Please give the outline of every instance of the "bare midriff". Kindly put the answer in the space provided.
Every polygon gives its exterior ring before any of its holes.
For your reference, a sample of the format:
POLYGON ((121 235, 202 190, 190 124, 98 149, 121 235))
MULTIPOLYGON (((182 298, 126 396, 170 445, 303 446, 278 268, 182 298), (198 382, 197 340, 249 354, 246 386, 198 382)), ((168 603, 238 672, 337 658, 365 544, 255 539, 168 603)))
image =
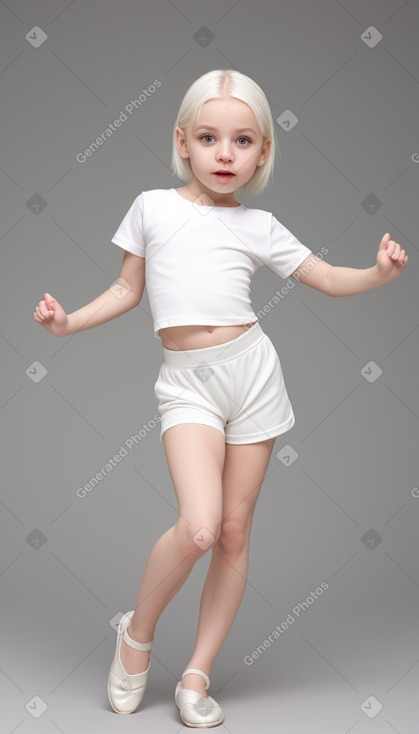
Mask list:
POLYGON ((159 330, 158 334, 164 347, 171 350, 180 350, 185 351, 191 349, 196 349, 213 346, 225 343, 234 339, 252 327, 254 322, 244 324, 223 326, 203 325, 191 325, 168 327, 159 330))

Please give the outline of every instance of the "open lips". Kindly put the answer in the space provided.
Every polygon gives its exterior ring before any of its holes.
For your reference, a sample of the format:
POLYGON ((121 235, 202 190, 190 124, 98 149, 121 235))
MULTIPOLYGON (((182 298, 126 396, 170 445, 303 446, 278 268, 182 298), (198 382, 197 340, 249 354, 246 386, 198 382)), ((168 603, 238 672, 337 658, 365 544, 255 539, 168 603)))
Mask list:
POLYGON ((216 174, 214 174, 217 178, 217 180, 223 181, 227 181, 231 180, 234 176, 235 174, 232 173, 232 172, 221 169, 218 171, 214 173, 216 174))

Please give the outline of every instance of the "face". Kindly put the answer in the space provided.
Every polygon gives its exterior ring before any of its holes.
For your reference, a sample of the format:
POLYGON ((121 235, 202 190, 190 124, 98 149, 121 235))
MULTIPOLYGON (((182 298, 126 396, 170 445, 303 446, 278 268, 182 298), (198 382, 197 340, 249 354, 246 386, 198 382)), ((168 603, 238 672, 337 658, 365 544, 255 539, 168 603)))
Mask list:
POLYGON ((192 128, 186 129, 186 137, 180 128, 176 128, 176 136, 179 153, 184 158, 189 158, 192 171, 192 178, 185 188, 197 196, 205 192, 214 202, 227 206, 234 203, 234 191, 249 180, 258 166, 262 166, 269 154, 271 141, 263 142, 263 137, 253 112, 247 104, 237 99, 225 98, 208 100, 202 107, 199 115, 192 128), (221 170, 233 172, 234 176, 225 178, 215 174, 221 170))

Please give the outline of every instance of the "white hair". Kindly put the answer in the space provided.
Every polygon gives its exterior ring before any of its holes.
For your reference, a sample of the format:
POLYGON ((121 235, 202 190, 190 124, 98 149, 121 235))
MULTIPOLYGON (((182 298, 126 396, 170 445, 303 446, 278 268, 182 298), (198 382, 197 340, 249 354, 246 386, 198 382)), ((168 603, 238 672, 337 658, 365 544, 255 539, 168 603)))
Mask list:
POLYGON ((276 152, 279 159, 279 148, 275 133, 271 110, 265 94, 258 84, 249 77, 235 70, 213 70, 203 75, 193 82, 187 91, 181 103, 173 129, 172 140, 172 161, 171 170, 180 180, 187 182, 191 180, 192 174, 189 159, 185 159, 180 156, 176 142, 176 128, 180 127, 186 136, 187 128, 193 125, 200 113, 203 104, 211 99, 232 98, 240 100, 248 105, 252 109, 264 141, 272 140, 270 151, 264 164, 257 167, 251 178, 236 191, 251 194, 258 194, 264 190, 273 171, 276 152))

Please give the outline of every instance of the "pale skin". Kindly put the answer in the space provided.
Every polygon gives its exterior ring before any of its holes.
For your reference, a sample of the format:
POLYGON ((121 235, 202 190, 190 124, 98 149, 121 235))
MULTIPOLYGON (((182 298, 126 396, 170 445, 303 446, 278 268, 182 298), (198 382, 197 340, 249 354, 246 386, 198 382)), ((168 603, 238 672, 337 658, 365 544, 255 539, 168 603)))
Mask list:
MULTIPOLYGON (((130 636, 141 642, 152 641, 159 616, 188 577, 196 561, 211 549, 211 561, 202 592, 195 647, 185 668, 196 667, 211 676, 212 667, 234 621, 245 590, 248 570, 250 532, 255 507, 275 443, 275 437, 249 444, 235 445, 225 443, 222 432, 208 426, 190 423, 173 426, 164 432, 163 440, 165 453, 179 508, 178 520, 154 545, 146 562, 129 631, 130 636), (191 539, 203 526, 216 538, 209 548, 203 550, 191 539)), ((265 164, 272 141, 264 139, 252 110, 243 102, 227 96, 206 102, 193 126, 184 131, 177 128, 177 144, 180 155, 189 161, 191 178, 188 184, 178 189, 180 195, 198 204, 201 196, 210 197, 216 206, 238 207, 233 191, 250 179, 257 167, 265 164), (228 182, 220 182, 213 173, 220 169, 232 171, 236 175, 228 182)), ((56 299, 46 292, 33 314, 35 320, 54 336, 66 336, 100 325, 132 309, 140 303, 145 285, 145 260, 125 250, 119 275, 122 284, 129 284, 126 294, 120 299, 109 289, 87 305, 67 315, 56 299)), ((333 266, 311 254, 291 276, 299 282, 334 297, 355 295, 389 282, 400 275, 409 260, 405 250, 386 233, 379 244, 375 265, 365 269, 333 266)), ((159 334, 164 347, 175 350, 189 350, 224 343, 238 336, 248 328, 248 323, 229 326, 189 325, 160 329, 159 334)), ((150 652, 138 652, 122 642, 121 658, 126 671, 132 675, 147 669, 150 652)), ((207 696, 201 675, 189 674, 183 678, 183 686, 207 696)))

